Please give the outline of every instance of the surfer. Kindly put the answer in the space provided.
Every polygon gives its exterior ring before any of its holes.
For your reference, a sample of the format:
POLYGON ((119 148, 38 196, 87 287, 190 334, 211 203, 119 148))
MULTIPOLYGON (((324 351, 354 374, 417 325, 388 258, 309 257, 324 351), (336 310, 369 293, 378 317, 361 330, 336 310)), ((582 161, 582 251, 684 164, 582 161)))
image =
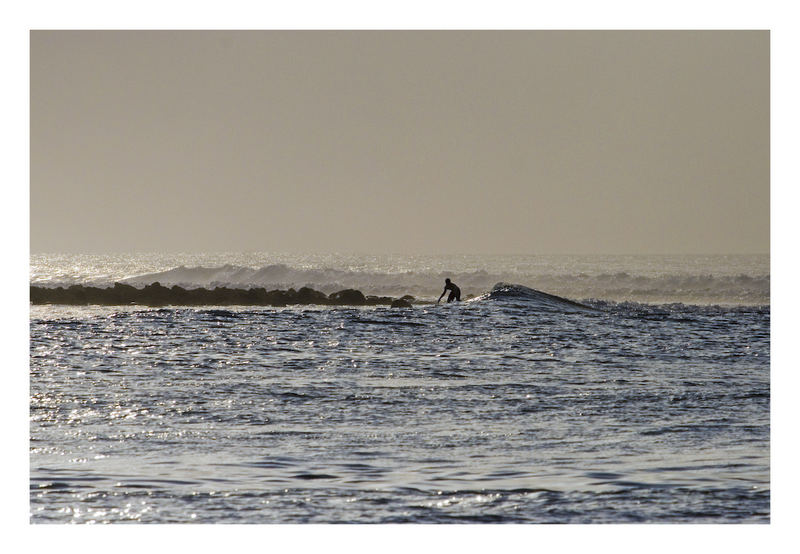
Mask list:
POLYGON ((446 278, 444 290, 442 294, 437 301, 437 305, 447 292, 450 289, 450 293, 447 299, 448 304, 454 300, 460 301, 461 292, 458 286, 451 282, 450 278, 446 278))

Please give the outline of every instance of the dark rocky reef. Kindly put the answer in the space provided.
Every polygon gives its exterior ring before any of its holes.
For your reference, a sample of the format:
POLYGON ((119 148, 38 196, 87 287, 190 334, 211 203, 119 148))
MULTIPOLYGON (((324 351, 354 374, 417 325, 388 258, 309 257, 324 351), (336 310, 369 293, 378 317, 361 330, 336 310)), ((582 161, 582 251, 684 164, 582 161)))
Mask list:
POLYGON ((367 302, 366 298, 361 291, 350 289, 346 289, 341 291, 332 293, 328 297, 330 301, 336 304, 359 305, 365 305, 367 302))
POLYGON ((310 288, 268 291, 264 288, 237 289, 222 287, 211 289, 200 288, 186 289, 176 285, 169 288, 157 282, 142 288, 138 288, 116 282, 113 287, 101 288, 79 285, 54 288, 30 286, 30 303, 35 304, 102 305, 138 305, 155 306, 178 305, 192 306, 225 305, 285 306, 290 305, 323 305, 358 306, 385 305, 395 307, 410 307, 415 298, 407 295, 399 299, 383 296, 365 296, 360 290, 348 289, 332 293, 328 295, 310 288))

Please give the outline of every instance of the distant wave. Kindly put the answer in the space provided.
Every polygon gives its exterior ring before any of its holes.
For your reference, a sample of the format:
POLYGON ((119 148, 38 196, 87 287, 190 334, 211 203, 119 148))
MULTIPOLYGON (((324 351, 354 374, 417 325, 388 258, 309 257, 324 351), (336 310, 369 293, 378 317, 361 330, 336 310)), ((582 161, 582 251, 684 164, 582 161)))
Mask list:
POLYGON ((438 296, 442 290, 444 278, 449 277, 459 285, 464 296, 478 296, 493 288, 495 283, 517 283, 532 290, 546 290, 559 296, 584 300, 632 301, 647 303, 666 303, 767 305, 770 301, 770 275, 746 275, 724 276, 684 274, 669 274, 657 276, 643 276, 624 272, 595 274, 546 274, 494 273, 483 270, 456 273, 415 271, 388 273, 321 268, 295 268, 280 263, 257 268, 231 265, 216 267, 177 267, 164 271, 127 277, 123 282, 138 286, 158 282, 166 286, 178 285, 184 287, 263 287, 269 290, 308 287, 329 293, 348 288, 360 289, 366 294, 401 296, 407 294, 422 298, 438 296))
POLYGON ((435 273, 417 272, 385 273, 345 270, 326 268, 298 269, 282 264, 274 264, 259 268, 252 268, 230 265, 218 267, 188 267, 182 266, 165 271, 129 277, 122 281, 128 284, 143 285, 157 281, 165 285, 177 285, 185 287, 209 287, 220 286, 259 287, 280 289, 295 288, 306 286, 328 293, 348 288, 355 288, 375 294, 423 293, 429 296, 441 292, 445 276, 458 282, 461 287, 479 294, 488 289, 498 278, 482 270, 464 273, 435 273))

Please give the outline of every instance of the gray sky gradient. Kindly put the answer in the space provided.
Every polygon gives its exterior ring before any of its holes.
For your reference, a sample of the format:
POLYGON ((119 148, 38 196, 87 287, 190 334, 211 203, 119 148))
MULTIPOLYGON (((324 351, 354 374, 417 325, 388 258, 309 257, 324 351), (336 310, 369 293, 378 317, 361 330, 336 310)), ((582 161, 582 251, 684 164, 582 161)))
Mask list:
POLYGON ((769 33, 765 31, 488 31, 342 32, 320 31, 35 31, 31 33, 31 252, 228 251, 423 253, 769 253, 769 33))

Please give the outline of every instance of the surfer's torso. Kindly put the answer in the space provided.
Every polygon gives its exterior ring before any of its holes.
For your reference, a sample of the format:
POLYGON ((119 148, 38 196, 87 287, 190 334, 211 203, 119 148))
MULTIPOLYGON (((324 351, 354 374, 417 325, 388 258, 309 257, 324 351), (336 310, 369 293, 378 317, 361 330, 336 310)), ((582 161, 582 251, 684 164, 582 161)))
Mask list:
POLYGON ((447 302, 451 302, 454 300, 460 301, 461 292, 459 287, 453 283, 451 282, 445 284, 445 291, 450 290, 450 294, 448 297, 447 302))

